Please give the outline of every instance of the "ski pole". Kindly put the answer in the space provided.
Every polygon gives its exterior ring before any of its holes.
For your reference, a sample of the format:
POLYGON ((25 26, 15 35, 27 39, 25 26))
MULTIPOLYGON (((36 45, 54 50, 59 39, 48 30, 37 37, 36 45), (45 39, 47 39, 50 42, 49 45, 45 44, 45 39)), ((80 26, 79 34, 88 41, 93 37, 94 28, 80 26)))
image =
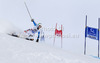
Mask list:
POLYGON ((31 15, 26 4, 26 2, 24 2, 26 8, 31 19, 32 19, 31 15))

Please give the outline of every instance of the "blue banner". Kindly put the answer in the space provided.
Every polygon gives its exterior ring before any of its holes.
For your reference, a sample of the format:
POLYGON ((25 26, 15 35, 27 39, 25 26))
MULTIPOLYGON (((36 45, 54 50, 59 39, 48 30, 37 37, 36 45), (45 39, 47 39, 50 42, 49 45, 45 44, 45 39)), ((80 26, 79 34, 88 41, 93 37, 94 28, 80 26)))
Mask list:
POLYGON ((85 37, 90 37, 88 38, 99 40, 99 30, 95 28, 90 27, 86 27, 85 33, 85 37))

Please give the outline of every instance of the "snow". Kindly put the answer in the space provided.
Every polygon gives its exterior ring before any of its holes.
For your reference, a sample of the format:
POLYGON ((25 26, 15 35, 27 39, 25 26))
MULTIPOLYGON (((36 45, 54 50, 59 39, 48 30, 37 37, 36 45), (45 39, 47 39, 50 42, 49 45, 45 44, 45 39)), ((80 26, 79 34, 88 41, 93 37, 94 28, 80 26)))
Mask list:
POLYGON ((19 29, 13 25, 10 21, 4 20, 0 20, 0 33, 6 33, 19 32, 21 30, 19 29))
POLYGON ((70 52, 65 51, 59 48, 56 48, 52 46, 50 46, 44 43, 37 43, 32 41, 28 41, 24 39, 13 37, 6 34, 1 34, 0 32, 0 63, 100 63, 100 60, 98 59, 97 59, 90 57, 85 56, 77 54, 74 54, 70 52))
MULTIPOLYGON (((53 46, 51 46, 45 43, 46 42, 41 42, 37 43, 34 41, 30 41, 20 38, 18 38, 7 35, 6 31, 8 28, 10 32, 12 28, 13 29, 12 25, 11 24, 7 26, 6 26, 0 29, 3 29, 1 30, 0 31, 0 63, 100 63, 100 60, 98 59, 87 56, 77 54, 66 51, 61 49, 62 48, 57 48, 53 46)), ((5 25, 0 25, 1 27, 5 25)), ((6 24, 8 24, 7 21, 6 24)))

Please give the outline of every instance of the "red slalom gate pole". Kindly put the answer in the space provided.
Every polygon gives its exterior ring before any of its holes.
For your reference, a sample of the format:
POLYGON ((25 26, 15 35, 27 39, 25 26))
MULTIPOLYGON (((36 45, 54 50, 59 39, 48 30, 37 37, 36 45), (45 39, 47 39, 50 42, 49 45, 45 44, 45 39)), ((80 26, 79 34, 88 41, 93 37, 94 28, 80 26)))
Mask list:
POLYGON ((62 24, 61 26, 61 49, 62 47, 62 24))
POLYGON ((55 40, 56 34, 57 27, 57 23, 56 22, 55 32, 54 36, 54 40, 53 45, 55 44, 55 40))

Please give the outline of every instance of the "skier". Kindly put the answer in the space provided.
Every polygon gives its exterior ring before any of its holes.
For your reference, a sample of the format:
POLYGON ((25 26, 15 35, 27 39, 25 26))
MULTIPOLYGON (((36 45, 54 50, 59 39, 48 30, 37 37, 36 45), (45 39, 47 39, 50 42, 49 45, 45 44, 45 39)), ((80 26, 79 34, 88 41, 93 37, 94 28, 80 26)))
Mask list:
POLYGON ((37 24, 34 20, 35 19, 31 19, 31 23, 32 21, 34 25, 34 28, 33 29, 29 29, 26 31, 23 32, 27 33, 28 37, 25 39, 29 40, 33 40, 35 39, 30 39, 30 37, 33 37, 37 32, 38 34, 38 36, 36 42, 39 42, 40 34, 40 29, 42 28, 41 23, 37 24))
POLYGON ((23 32, 25 33, 15 33, 9 34, 16 37, 25 38, 25 39, 33 41, 34 40, 34 36, 37 32, 38 34, 38 36, 36 42, 39 42, 40 34, 41 31, 41 40, 44 41, 44 33, 41 28, 42 28, 41 23, 37 24, 38 23, 35 23, 34 19, 32 19, 31 15, 25 2, 24 3, 25 5, 29 15, 31 19, 31 23, 32 21, 34 25, 34 28, 33 29, 29 29, 25 31, 23 32))
POLYGON ((32 30, 32 32, 33 34, 38 33, 38 36, 36 42, 39 42, 40 34, 40 29, 43 27, 39 24, 41 23, 37 24, 35 23, 34 19, 31 19, 31 20, 36 28, 32 30))
POLYGON ((32 29, 25 30, 24 33, 12 33, 11 35, 15 37, 26 38, 24 39, 33 41, 34 40, 34 36, 37 32, 38 34, 38 38, 37 36, 36 42, 39 42, 40 36, 40 31, 41 33, 41 40, 44 40, 44 33, 41 28, 42 28, 41 23, 37 24, 34 20, 35 19, 31 19, 31 23, 32 21, 34 25, 34 28, 32 29))

